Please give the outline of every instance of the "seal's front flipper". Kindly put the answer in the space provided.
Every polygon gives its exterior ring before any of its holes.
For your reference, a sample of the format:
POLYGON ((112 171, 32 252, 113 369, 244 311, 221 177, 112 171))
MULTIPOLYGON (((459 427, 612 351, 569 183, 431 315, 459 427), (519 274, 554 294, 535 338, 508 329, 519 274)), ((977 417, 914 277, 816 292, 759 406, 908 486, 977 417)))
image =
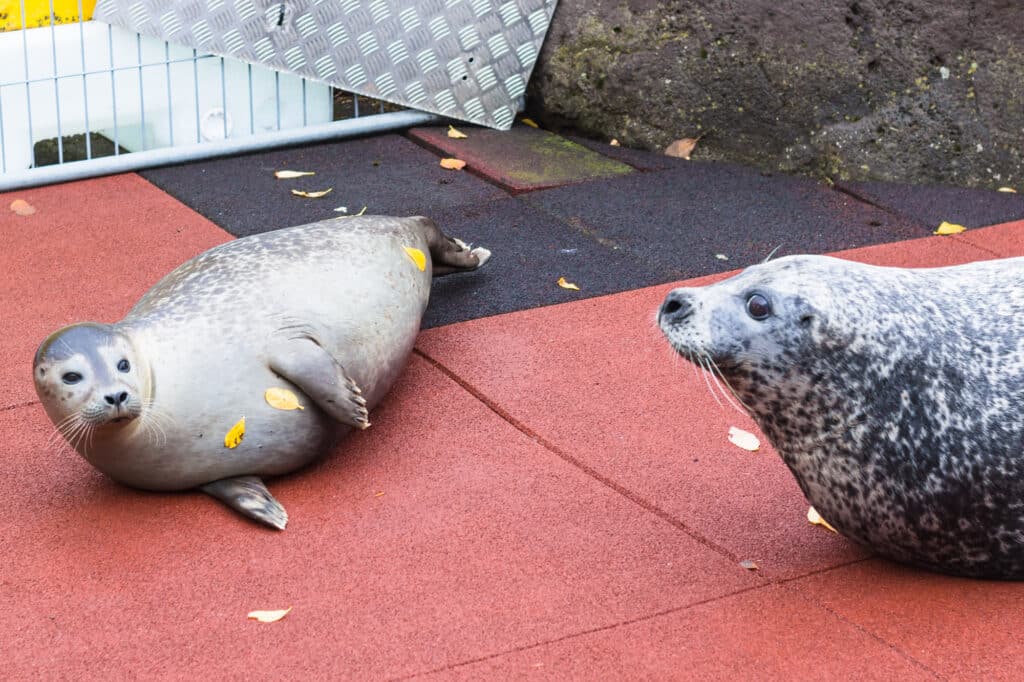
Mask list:
POLYGON ((271 369, 300 388, 310 399, 331 416, 340 422, 364 430, 370 426, 366 402, 359 387, 347 374, 343 366, 336 360, 313 339, 304 336, 276 343, 269 351, 269 364, 271 369))
POLYGON ((284 530, 288 520, 288 515, 284 508, 270 493, 261 479, 255 476, 241 476, 219 480, 200 486, 201 490, 217 499, 246 516, 278 530, 284 530))

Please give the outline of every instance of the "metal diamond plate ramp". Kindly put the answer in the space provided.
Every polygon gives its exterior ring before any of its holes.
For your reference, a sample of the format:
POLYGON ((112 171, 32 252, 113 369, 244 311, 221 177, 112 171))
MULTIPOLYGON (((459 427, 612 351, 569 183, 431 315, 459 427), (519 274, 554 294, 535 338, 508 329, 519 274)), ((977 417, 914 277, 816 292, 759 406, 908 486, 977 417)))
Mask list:
POLYGON ((93 18, 151 36, 206 52, 308 77, 350 92, 499 129, 510 128, 519 98, 523 95, 558 0, 524 0, 508 2, 489 0, 293 0, 282 2, 258 0, 99 0, 93 18))

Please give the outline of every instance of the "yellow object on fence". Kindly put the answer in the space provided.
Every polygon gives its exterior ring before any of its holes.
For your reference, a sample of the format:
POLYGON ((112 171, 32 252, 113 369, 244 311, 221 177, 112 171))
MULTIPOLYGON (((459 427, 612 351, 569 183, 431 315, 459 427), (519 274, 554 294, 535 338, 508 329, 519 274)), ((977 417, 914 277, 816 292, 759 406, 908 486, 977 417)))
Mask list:
MULTIPOLYGON (((51 0, 0 0, 0 32, 21 30, 23 28, 33 28, 49 26, 51 22, 51 0), (24 2, 24 23, 22 19, 22 2, 24 2)), ((78 21, 80 9, 84 20, 91 19, 97 0, 52 0, 53 24, 71 23, 78 21)))

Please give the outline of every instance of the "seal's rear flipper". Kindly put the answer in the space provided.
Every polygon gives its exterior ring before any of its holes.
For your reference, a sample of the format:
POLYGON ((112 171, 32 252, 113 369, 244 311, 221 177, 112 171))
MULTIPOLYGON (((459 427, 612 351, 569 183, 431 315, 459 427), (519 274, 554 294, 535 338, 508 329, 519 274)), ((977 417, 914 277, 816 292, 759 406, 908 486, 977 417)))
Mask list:
POLYGON ((219 480, 200 486, 201 490, 217 499, 246 516, 278 530, 284 530, 288 520, 288 515, 284 508, 270 493, 261 479, 255 476, 241 476, 219 480))
POLYGON ((297 386, 314 402, 329 415, 341 423, 361 429, 370 427, 366 402, 359 387, 347 374, 343 366, 336 360, 313 339, 304 336, 275 344, 269 351, 269 365, 272 370, 297 386))
POLYGON ((457 272, 471 271, 482 267, 490 258, 492 254, 489 250, 481 247, 473 248, 461 240, 447 236, 440 230, 432 220, 424 217, 417 217, 412 219, 418 221, 423 230, 430 251, 433 276, 441 276, 457 272))

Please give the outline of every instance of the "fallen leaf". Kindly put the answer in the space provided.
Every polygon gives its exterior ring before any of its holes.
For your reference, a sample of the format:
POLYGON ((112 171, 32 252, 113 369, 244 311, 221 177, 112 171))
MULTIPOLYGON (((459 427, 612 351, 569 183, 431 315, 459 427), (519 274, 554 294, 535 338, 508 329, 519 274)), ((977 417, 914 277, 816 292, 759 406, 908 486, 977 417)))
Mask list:
POLYGON ((664 154, 670 156, 690 160, 691 155, 701 137, 696 138, 685 138, 674 141, 665 149, 664 154))
POLYGON ((22 199, 15 199, 10 205, 10 210, 20 216, 29 216, 36 213, 37 209, 26 201, 22 199))
POLYGON ((313 199, 325 196, 333 191, 333 188, 329 188, 325 190, 308 192, 294 189, 290 190, 293 195, 313 199))
POLYGON ((715 256, 717 260, 727 261, 729 260, 728 256, 724 254, 716 254, 715 256))
POLYGON ((467 139, 468 136, 455 128, 451 125, 449 125, 447 133, 447 137, 454 139, 467 139))
POLYGON ((735 445, 743 449, 753 452, 758 451, 760 444, 759 439, 753 434, 731 425, 728 434, 728 440, 735 445))
POLYGON ((617 147, 621 145, 617 139, 612 139, 609 143, 610 146, 614 146, 617 147))
POLYGON ((819 525, 834 533, 837 533, 836 529, 823 519, 813 506, 808 508, 807 517, 808 522, 814 525, 819 525))
POLYGON ((521 123, 533 128, 539 128, 539 125, 530 118, 520 118, 521 123))
POLYGON ((225 447, 229 449, 234 449, 240 444, 244 437, 245 431, 245 418, 243 417, 226 433, 224 441, 225 447))
POLYGON ((943 221, 934 233, 937 235, 950 235, 960 233, 966 231, 967 228, 961 225, 951 223, 943 221))
POLYGON ((304 407, 300 404, 297 395, 290 390, 283 388, 272 387, 266 390, 265 395, 265 400, 270 406, 280 410, 304 410, 304 407))
MULTIPOLYGON (((366 210, 367 210, 367 206, 365 206, 360 209, 360 211, 354 214, 338 216, 336 219, 339 219, 347 217, 359 217, 365 214, 366 210)), ((347 211, 347 207, 340 207, 333 210, 338 211, 343 208, 347 211)))
POLYGON ((560 277, 557 282, 558 286, 562 288, 571 290, 580 291, 580 288, 575 284, 566 280, 565 277, 560 277))
POLYGON ((292 179, 302 177, 315 175, 315 172, 309 171, 278 170, 274 174, 277 179, 292 179))
POLYGON ((453 158, 443 158, 440 162, 441 167, 452 170, 461 170, 466 166, 466 162, 459 159, 453 158))
POLYGON ((380 491, 375 493, 375 497, 380 497, 384 495, 385 495, 385 493, 384 491, 380 491))
POLYGON ((286 609, 276 610, 260 610, 252 611, 247 614, 247 618, 256 620, 262 623, 270 623, 279 621, 285 617, 292 610, 292 606, 286 609))
POLYGON ((340 206, 333 209, 335 212, 348 213, 348 208, 345 206, 340 206))
POLYGON ((1017 190, 1011 187, 1001 187, 997 189, 998 192, 1011 193, 1017 193, 1017 190))
POLYGON ((757 563, 751 560, 743 560, 739 562, 740 566, 745 569, 751 571, 755 571, 760 569, 757 563))
POLYGON ((419 249, 412 247, 403 247, 407 254, 416 265, 421 272, 425 271, 426 259, 425 254, 419 249))

